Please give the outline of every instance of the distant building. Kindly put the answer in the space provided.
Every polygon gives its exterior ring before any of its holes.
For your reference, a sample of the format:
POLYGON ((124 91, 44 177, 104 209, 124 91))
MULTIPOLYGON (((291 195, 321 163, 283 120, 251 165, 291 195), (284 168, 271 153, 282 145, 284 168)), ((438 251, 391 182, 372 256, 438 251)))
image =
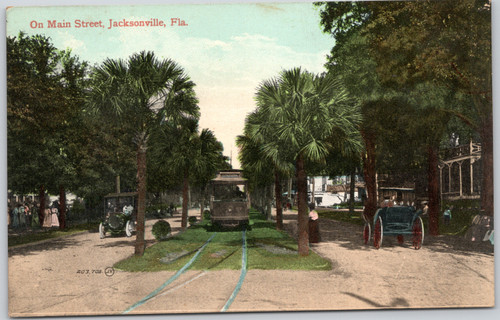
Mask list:
POLYGON ((482 173, 481 154, 481 144, 471 142, 469 144, 459 146, 445 150, 441 156, 442 159, 439 165, 441 199, 455 200, 460 199, 476 199, 480 198, 482 173))
MULTIPOLYGON (((308 177, 308 201, 311 201, 312 194, 314 194, 314 201, 317 206, 324 207, 329 207, 348 201, 350 196, 350 178, 347 176, 339 176, 332 179, 327 176, 308 177)), ((354 199, 356 201, 362 201, 362 198, 365 194, 365 185, 360 176, 356 176, 354 199)))

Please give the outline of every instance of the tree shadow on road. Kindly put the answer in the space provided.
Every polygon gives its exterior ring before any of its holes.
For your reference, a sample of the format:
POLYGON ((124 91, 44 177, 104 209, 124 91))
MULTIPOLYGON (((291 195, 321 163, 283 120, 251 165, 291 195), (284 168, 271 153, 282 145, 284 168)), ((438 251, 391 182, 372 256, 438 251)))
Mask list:
POLYGON ((369 299, 357 294, 348 292, 342 292, 340 293, 345 294, 355 298, 377 308, 388 308, 405 307, 409 307, 410 305, 406 299, 400 298, 394 298, 389 305, 387 305, 381 304, 369 299))
MULTIPOLYGON (((82 244, 82 240, 79 240, 72 237, 63 237, 59 238, 56 238, 41 242, 24 245, 17 247, 9 248, 8 253, 8 257, 20 255, 24 256, 46 252, 58 250, 79 246, 82 244)), ((89 239, 85 241, 90 241, 89 239)))

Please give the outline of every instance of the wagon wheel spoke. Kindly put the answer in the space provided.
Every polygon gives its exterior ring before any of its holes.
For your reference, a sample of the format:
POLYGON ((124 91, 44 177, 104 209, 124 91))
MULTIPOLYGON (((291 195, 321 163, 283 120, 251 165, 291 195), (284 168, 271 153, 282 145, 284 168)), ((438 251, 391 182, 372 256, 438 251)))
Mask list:
POLYGON ((402 234, 398 234, 397 237, 398 242, 400 245, 404 243, 404 236, 402 234))
POLYGON ((375 248, 379 249, 382 243, 383 237, 383 225, 382 218, 380 217, 378 217, 375 223, 374 228, 374 244, 375 248))
POLYGON ((365 245, 368 244, 369 240, 371 236, 371 227, 369 223, 367 222, 366 221, 363 231, 363 240, 365 245))
POLYGON ((412 227, 413 247, 417 250, 421 248, 424 238, 424 232, 423 223, 421 217, 417 217, 414 222, 412 227))

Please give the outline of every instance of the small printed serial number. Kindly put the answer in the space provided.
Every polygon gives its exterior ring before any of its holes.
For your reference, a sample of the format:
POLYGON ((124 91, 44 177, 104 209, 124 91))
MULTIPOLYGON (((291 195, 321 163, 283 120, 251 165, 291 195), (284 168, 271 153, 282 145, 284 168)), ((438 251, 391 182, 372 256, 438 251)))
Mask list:
POLYGON ((110 267, 109 267, 104 270, 102 269, 79 269, 75 272, 78 274, 87 275, 97 275, 104 274, 107 276, 112 276, 114 273, 114 269, 110 267))
POLYGON ((81 270, 77 270, 76 274, 102 274, 103 272, 103 270, 99 269, 83 269, 81 270))

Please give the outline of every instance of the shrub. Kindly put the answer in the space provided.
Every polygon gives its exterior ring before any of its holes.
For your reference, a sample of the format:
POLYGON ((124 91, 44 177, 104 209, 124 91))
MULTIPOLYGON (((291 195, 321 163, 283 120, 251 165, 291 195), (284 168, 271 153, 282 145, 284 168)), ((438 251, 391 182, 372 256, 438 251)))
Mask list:
POLYGON ((189 221, 190 225, 194 225, 196 223, 197 219, 195 216, 190 216, 188 219, 188 223, 189 221))
POLYGON ((211 218, 211 214, 210 210, 205 210, 203 213, 203 219, 208 220, 211 218))
POLYGON ((159 220, 154 224, 152 229, 152 233, 156 240, 161 241, 166 240, 171 231, 171 227, 169 223, 167 221, 163 220, 159 220))
POLYGON ((155 204, 153 205, 149 205, 146 209, 146 216, 147 218, 156 219, 160 219, 166 217, 169 207, 169 205, 165 204, 155 204))

